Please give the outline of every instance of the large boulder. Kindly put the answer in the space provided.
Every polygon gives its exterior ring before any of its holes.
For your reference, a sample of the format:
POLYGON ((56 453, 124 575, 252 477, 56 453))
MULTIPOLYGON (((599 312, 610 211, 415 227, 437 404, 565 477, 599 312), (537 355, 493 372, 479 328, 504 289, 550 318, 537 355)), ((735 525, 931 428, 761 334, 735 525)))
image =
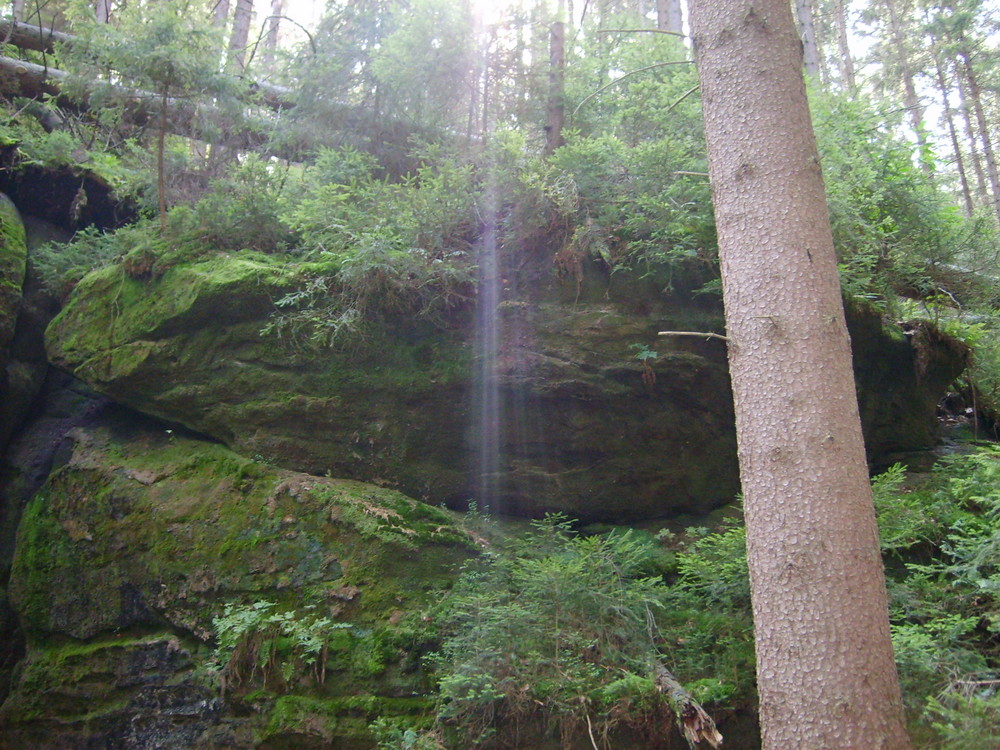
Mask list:
MULTIPOLYGON (((733 415, 723 341, 682 337, 656 338, 659 330, 723 331, 720 306, 662 292, 662 285, 609 280, 601 294, 588 289, 534 296, 508 294, 482 315, 495 316, 500 333, 494 360, 484 361, 469 314, 436 328, 415 319, 400 319, 373 331, 365 341, 333 350, 300 350, 293 341, 260 335, 280 296, 304 283, 304 268, 282 259, 243 253, 179 263, 151 279, 115 265, 87 276, 46 334, 51 361, 117 401, 221 440, 237 451, 301 471, 354 478, 401 489, 414 497, 457 506, 474 499, 500 512, 536 515, 559 510, 584 519, 621 521, 705 512, 732 499, 738 488, 733 415)), ((932 346, 922 354, 902 332, 885 330, 877 316, 854 310, 852 324, 870 453, 876 464, 890 452, 928 448, 933 440, 935 402, 962 362, 932 346)))
POLYGON ((376 486, 285 472, 114 408, 91 427, 75 429, 58 466, 24 513, 7 595, 26 635, 27 649, 0 713, 0 748, 107 748, 372 747, 367 724, 375 716, 428 711, 426 679, 420 668, 422 613, 451 585, 461 564, 478 548, 450 513, 376 486), (322 669, 295 660, 295 647, 274 624, 247 629, 230 658, 212 652, 228 604, 231 629, 266 605, 268 613, 287 615, 303 627, 330 627, 316 618, 351 625, 323 651, 322 669))

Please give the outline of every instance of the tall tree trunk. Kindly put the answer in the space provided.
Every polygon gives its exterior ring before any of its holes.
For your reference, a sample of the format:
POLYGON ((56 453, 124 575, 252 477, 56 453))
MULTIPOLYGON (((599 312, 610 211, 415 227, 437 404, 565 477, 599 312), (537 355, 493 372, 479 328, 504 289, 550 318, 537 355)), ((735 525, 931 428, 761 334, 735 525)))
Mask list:
POLYGON ((166 232, 167 226, 167 211, 165 165, 165 146, 168 124, 168 110, 169 102, 168 91, 165 87, 161 93, 160 116, 157 144, 157 181, 159 214, 162 234, 166 232))
POLYGON ((701 86, 709 164, 717 224, 745 510, 763 739, 766 750, 804 748, 901 750, 909 747, 892 650, 883 572, 827 204, 803 81, 801 45, 787 0, 691 0, 689 13, 701 86))
POLYGON ((551 155, 557 148, 563 144, 563 131, 565 112, 564 82, 565 78, 565 24, 561 18, 551 25, 550 34, 549 87, 547 110, 546 138, 545 155, 551 155))
POLYGON ((812 79, 819 80, 820 74, 820 62, 815 30, 813 9, 811 0, 795 0, 796 19, 802 44, 805 72, 812 79))
POLYGON ((278 44, 281 17, 283 13, 284 0, 271 0, 270 17, 268 20, 268 28, 264 46, 264 62, 267 67, 271 66, 274 62, 278 44))
POLYGON ((923 117, 924 112, 915 85, 915 72, 912 66, 907 48, 907 33, 894 0, 887 0, 884 4, 889 15, 890 37, 896 56, 904 91, 904 103, 908 112, 919 149, 919 163, 923 172, 929 176, 933 174, 933 160, 928 157, 929 144, 923 117))
POLYGON ((979 200, 985 204, 988 200, 986 177, 979 148, 972 117, 970 113, 970 104, 964 72, 956 63, 956 77, 960 100, 959 107, 964 123, 970 158, 976 178, 976 193, 979 200))
POLYGON ((657 22, 657 29, 679 33, 683 33, 683 18, 681 0, 656 0, 657 22))
POLYGON ((217 27, 225 27, 229 18, 230 0, 217 0, 212 11, 212 24, 217 27))
POLYGON ((25 20, 24 18, 25 0, 13 0, 12 7, 12 17, 15 22, 21 22, 25 20))
POLYGON ((249 33, 253 12, 253 6, 254 0, 236 0, 233 23, 233 28, 229 45, 229 65, 231 70, 238 73, 244 70, 246 63, 246 57, 249 33))
POLYGON ((111 4, 110 0, 96 0, 95 12, 97 24, 106 24, 109 22, 111 14, 111 4))
POLYGON ((974 205, 972 193, 965 166, 960 141, 954 119, 955 114, 951 106, 949 93, 950 89, 940 58, 938 56, 935 61, 935 71, 944 109, 944 116, 955 157, 955 163, 959 175, 962 194, 967 216, 973 215, 974 205))
POLYGON ((845 0, 834 0, 834 20, 837 33, 839 56, 838 64, 843 85, 847 91, 854 91, 857 87, 853 58, 850 50, 849 37, 845 0))
POLYGON ((967 51, 963 49, 960 53, 960 59, 964 70, 968 91, 969 100, 976 118, 982 150, 991 189, 991 195, 990 202, 992 208, 1000 223, 1000 175, 998 171, 996 158, 992 143, 991 135, 983 106, 977 75, 967 51))

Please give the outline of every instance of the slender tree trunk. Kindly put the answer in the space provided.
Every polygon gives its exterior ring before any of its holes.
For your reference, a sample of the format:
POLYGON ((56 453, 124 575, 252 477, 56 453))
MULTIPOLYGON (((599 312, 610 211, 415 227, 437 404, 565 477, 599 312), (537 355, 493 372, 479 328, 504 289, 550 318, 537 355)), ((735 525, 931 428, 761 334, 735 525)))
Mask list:
POLYGON ((968 144, 970 158, 976 178, 976 194, 980 201, 985 204, 988 200, 988 195, 985 172, 972 118, 970 114, 970 107, 964 71, 956 63, 956 79, 958 86, 960 101, 959 109, 961 113, 965 127, 965 133, 968 144))
POLYGON ((896 55, 904 90, 904 102, 908 112, 919 149, 919 162, 922 170, 929 176, 933 174, 933 161, 928 158, 928 139, 923 120, 924 111, 917 93, 914 77, 914 72, 907 49, 907 33, 893 0, 889 0, 884 3, 889 16, 890 38, 896 55))
POLYGON ((225 27, 229 18, 230 0, 217 0, 212 12, 212 22, 215 27, 225 27))
POLYGON ((991 189, 991 195, 990 202, 992 208, 1000 223, 1000 174, 998 174, 997 163, 988 124, 983 107, 978 78, 967 51, 961 50, 960 56, 968 86, 969 100, 976 118, 982 150, 991 189))
POLYGON ((965 206, 966 215, 971 216, 974 211, 973 197, 966 170, 957 129, 954 120, 955 114, 951 106, 949 92, 949 86, 939 57, 935 61, 935 71, 938 84, 941 93, 945 119, 955 157, 955 163, 959 175, 962 194, 965 206))
POLYGON ((25 0, 13 0, 12 7, 12 17, 15 22, 20 22, 24 21, 25 0))
POLYGON ((281 17, 283 13, 284 0, 271 0, 270 17, 268 20, 268 28, 264 46, 264 62, 266 66, 272 65, 275 59, 278 43, 281 17))
POLYGON ((812 79, 819 80, 820 76, 820 62, 815 30, 813 9, 811 0, 796 0, 795 5, 797 23, 802 43, 805 73, 812 79))
POLYGON ((157 146, 157 179, 159 212, 160 216, 161 232, 165 233, 167 228, 167 211, 165 165, 165 144, 168 124, 167 120, 169 100, 168 92, 165 87, 161 93, 160 119, 157 146))
POLYGON ((844 88, 848 91, 854 91, 857 87, 853 58, 850 50, 849 39, 849 34, 845 4, 845 0, 834 0, 834 20, 836 27, 838 43, 839 57, 838 64, 844 88))
POLYGON ((702 94, 709 165, 717 223, 747 531, 747 548, 755 626, 761 723, 765 750, 802 748, 902 750, 909 747, 891 644, 885 586, 833 243, 822 177, 804 88, 801 46, 787 0, 691 0, 689 10, 702 94))
POLYGON ((236 0, 232 33, 230 38, 229 49, 230 68, 237 72, 242 72, 245 67, 250 25, 252 20, 254 0, 236 0))
POLYGON ((551 155, 557 148, 563 144, 563 130, 565 114, 564 80, 565 76, 565 24, 561 19, 556 21, 550 26, 549 92, 547 110, 546 138, 545 155, 551 155))
POLYGON ((109 22, 111 14, 111 4, 110 0, 96 0, 95 12, 97 24, 106 24, 109 22))

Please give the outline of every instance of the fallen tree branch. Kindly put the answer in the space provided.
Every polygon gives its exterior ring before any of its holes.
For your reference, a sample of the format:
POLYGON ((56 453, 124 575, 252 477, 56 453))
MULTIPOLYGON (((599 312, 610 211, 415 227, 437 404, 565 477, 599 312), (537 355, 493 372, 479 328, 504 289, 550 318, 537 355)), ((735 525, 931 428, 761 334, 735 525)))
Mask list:
POLYGON ((685 331, 661 331, 656 335, 661 336, 684 337, 711 338, 725 341, 729 341, 727 336, 711 332, 685 331))
POLYGON ((656 689, 665 696, 675 714, 679 728, 689 745, 693 747, 704 741, 709 743, 714 749, 722 746, 723 736, 718 731, 714 721, 663 665, 655 660, 651 665, 656 689))

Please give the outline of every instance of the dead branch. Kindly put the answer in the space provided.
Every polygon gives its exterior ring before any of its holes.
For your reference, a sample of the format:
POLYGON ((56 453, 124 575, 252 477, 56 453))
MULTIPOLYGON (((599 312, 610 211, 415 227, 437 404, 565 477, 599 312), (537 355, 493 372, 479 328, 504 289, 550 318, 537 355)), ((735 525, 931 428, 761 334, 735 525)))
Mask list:
POLYGON ((703 741, 708 742, 714 749, 722 746, 723 736, 718 731, 714 721, 660 662, 652 662, 651 667, 654 674, 654 683, 658 691, 665 695, 677 719, 678 727, 689 744, 692 748, 703 741))
POLYGON ((684 337, 711 338, 725 341, 729 341, 727 336, 711 332, 683 331, 661 331, 656 335, 663 336, 684 337))

